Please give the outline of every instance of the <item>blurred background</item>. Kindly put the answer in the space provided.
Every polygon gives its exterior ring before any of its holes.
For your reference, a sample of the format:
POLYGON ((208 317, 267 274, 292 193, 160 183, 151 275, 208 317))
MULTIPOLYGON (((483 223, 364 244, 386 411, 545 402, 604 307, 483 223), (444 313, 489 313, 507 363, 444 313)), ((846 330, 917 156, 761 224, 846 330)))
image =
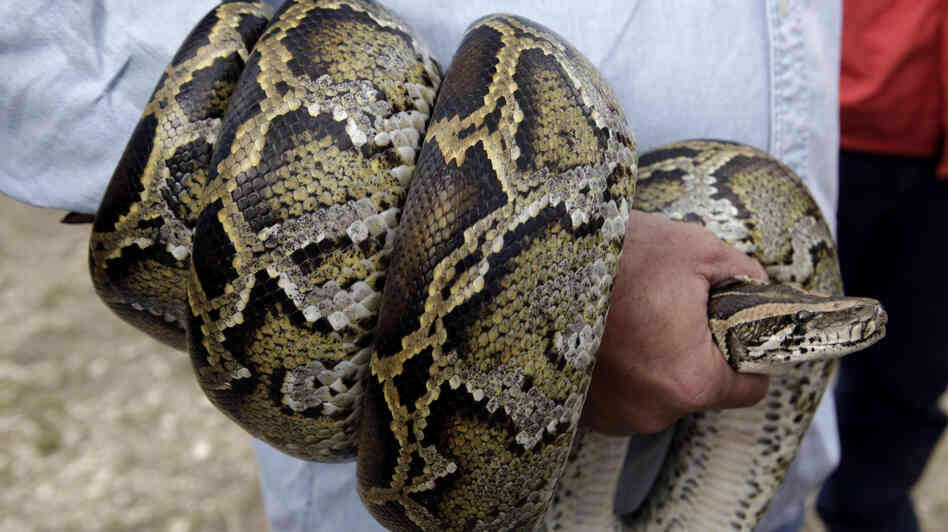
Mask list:
POLYGON ((0 396, 0 532, 146 531, 165 532, 221 531, 226 532, 266 531, 266 524, 258 492, 256 466, 247 436, 208 402, 194 380, 187 355, 159 344, 116 318, 94 294, 87 268, 88 225, 60 225, 64 212, 32 208, 0 195, 0 396))
MULTIPOLYGON (((221 531, 226 532, 266 531, 266 524, 258 492, 256 467, 247 436, 208 403, 193 379, 187 355, 162 346, 119 320, 95 297, 87 270, 87 242, 90 226, 59 224, 64 212, 32 208, 0 195, 0 367, 0 532, 146 531, 165 532, 221 531)), ((926 532, 948 531, 948 444, 943 440, 914 496, 926 532)), ((806 530, 822 530, 811 515, 806 530)))

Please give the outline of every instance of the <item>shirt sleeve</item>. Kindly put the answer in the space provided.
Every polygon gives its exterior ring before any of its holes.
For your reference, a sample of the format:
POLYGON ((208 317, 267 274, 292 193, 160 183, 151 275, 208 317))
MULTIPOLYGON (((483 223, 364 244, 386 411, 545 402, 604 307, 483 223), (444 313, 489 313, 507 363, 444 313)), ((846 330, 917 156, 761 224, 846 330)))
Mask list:
POLYGON ((0 2, 0 71, 7 73, 0 82, 0 105, 4 110, 4 120, 0 121, 0 192, 27 204, 94 214, 116 163, 137 121, 167 62, 193 25, 216 3, 212 0, 177 0, 162 2, 95 2, 91 0, 77 0, 69 2, 0 2))

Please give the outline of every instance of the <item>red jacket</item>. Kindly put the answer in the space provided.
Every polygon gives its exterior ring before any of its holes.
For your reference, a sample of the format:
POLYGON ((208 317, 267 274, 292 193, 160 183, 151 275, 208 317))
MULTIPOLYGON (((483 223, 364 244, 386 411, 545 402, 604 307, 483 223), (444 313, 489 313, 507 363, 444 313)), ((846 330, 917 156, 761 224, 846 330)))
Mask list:
POLYGON ((941 156, 938 175, 948 179, 948 141, 945 134, 948 123, 948 0, 844 0, 840 100, 841 144, 844 149, 886 154, 925 157, 941 156))

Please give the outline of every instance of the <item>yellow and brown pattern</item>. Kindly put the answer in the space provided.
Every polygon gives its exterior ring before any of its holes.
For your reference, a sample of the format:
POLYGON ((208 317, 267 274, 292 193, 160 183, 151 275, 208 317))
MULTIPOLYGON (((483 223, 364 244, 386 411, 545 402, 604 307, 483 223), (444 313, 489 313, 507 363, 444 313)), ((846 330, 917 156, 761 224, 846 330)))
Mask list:
POLYGON ((190 305, 189 348, 201 384, 212 401, 252 433, 284 451, 306 459, 339 460, 354 456, 362 383, 394 228, 441 73, 410 27, 372 2, 287 2, 256 45, 237 85, 213 160, 203 209, 195 235, 189 294, 190 305))
POLYGON ((813 201, 790 170, 754 148, 720 141, 694 141, 660 148, 642 156, 641 189, 633 207, 637 148, 609 87, 583 56, 548 29, 516 16, 487 16, 470 27, 444 81, 425 46, 406 24, 372 0, 289 0, 269 23, 262 2, 224 2, 197 26, 165 72, 115 172, 96 219, 90 246, 90 267, 97 292, 118 315, 163 341, 189 351, 200 383, 212 402, 250 432, 293 456, 326 462, 358 458, 359 491, 367 507, 380 522, 394 530, 664 530, 753 529, 777 487, 799 444, 832 370, 831 359, 874 342, 884 333, 885 315, 874 301, 843 298, 832 239, 813 201), (716 342, 735 369, 774 373, 769 397, 754 409, 696 414, 682 419, 658 481, 639 513, 620 524, 611 507, 627 441, 577 430, 632 207, 703 225, 766 265, 773 279, 801 287, 760 286, 742 279, 712 290, 709 321, 716 342))
POLYGON ((267 23, 269 14, 263 2, 226 2, 208 14, 191 32, 163 74, 122 156, 97 212, 90 244, 90 268, 97 293, 118 315, 162 341, 185 350, 187 276, 193 230, 199 215, 211 157, 218 138, 225 110, 251 49, 267 23))
POLYGON ((545 513, 574 436, 602 332, 634 188, 636 148, 612 92, 584 57, 548 29, 515 16, 492 16, 470 27, 442 86, 398 230, 382 301, 359 451, 360 492, 369 509, 384 525, 401 530, 531 530, 545 513))
POLYGON ((843 297, 834 241, 819 209, 798 176, 768 154, 746 145, 716 140, 694 140, 659 147, 641 155, 634 209, 661 214, 673 220, 701 224, 726 242, 763 263, 773 284, 764 285, 747 279, 736 279, 712 288, 709 298, 709 326, 715 343, 735 370, 772 375, 767 397, 751 408, 704 412, 683 417, 676 425, 672 443, 657 479, 639 509, 616 524, 611 501, 615 491, 600 487, 595 495, 575 495, 594 490, 593 485, 613 486, 625 458, 626 439, 584 433, 557 488, 559 506, 546 523, 558 530, 600 530, 614 527, 629 531, 674 530, 753 530, 776 492, 799 447, 835 367, 835 359, 871 345, 885 334, 886 315, 876 300, 843 297))
POLYGON ((438 66, 410 28, 374 2, 357 0, 337 2, 287 2, 268 27, 263 3, 224 2, 195 28, 163 77, 111 183, 94 228, 90 262, 99 293, 123 317, 172 345, 190 350, 199 381, 213 402, 250 432, 291 454, 310 459, 343 460, 354 456, 361 388, 392 236, 441 75, 438 66))

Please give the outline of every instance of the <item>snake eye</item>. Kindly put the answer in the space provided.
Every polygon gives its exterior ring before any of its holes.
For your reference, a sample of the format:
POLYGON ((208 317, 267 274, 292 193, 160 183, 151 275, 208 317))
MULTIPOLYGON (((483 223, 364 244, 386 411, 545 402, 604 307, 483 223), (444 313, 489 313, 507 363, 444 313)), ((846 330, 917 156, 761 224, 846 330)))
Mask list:
POLYGON ((795 320, 800 322, 804 322, 809 320, 813 318, 814 314, 812 312, 805 310, 799 310, 795 315, 795 320))

